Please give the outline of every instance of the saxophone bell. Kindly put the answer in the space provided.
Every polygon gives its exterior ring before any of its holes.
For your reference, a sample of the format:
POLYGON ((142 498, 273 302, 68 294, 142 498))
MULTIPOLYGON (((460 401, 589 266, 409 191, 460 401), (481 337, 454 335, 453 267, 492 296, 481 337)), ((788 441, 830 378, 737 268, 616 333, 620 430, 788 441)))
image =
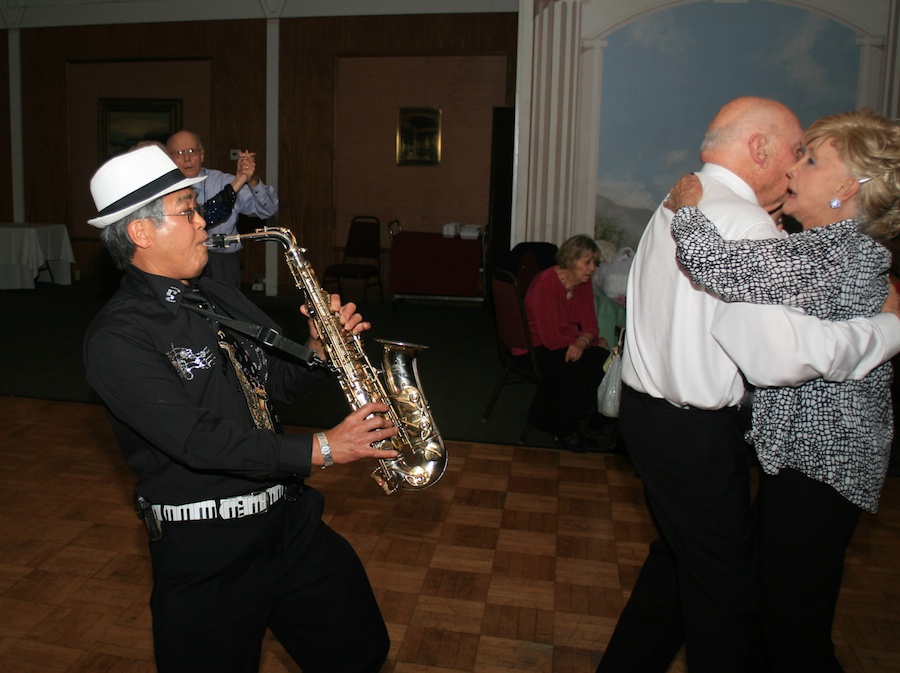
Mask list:
POLYGON ((419 352, 427 348, 419 344, 381 339, 375 339, 382 346, 381 369, 377 371, 384 380, 383 394, 391 409, 389 417, 398 424, 399 433, 391 441, 392 447, 399 452, 395 459, 380 459, 378 468, 370 475, 388 495, 399 490, 420 490, 430 487, 440 479, 446 468, 447 458, 445 448, 420 382, 416 358, 419 352))

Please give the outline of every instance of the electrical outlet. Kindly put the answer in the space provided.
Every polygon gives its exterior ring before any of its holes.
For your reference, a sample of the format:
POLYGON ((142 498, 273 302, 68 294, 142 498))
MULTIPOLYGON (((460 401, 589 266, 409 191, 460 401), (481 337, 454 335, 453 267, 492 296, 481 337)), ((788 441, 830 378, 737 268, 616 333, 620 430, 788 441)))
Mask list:
POLYGON ((239 154, 240 150, 238 149, 231 149, 230 152, 230 159, 235 161, 239 159, 239 154))

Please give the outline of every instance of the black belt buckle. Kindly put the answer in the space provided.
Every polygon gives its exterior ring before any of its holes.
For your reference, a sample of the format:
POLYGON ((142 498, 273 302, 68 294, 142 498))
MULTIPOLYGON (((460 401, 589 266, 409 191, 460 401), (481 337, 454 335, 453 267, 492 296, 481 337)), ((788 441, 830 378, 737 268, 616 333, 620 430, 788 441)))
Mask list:
POLYGON ((293 481, 285 484, 284 499, 289 502, 295 502, 301 496, 304 485, 304 480, 293 481))
POLYGON ((157 541, 161 539, 162 535, 162 521, 155 516, 151 503, 137 493, 134 496, 134 505, 137 516, 144 521, 147 527, 149 535, 151 541, 157 541))

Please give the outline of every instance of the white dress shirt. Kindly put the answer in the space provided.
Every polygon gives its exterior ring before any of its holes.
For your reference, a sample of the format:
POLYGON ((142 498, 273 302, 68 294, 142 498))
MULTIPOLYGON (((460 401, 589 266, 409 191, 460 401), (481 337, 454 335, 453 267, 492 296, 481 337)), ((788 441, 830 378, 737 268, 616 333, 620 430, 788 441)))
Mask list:
MULTIPOLYGON (((744 396, 744 384, 737 366, 710 332, 717 307, 722 303, 711 294, 692 283, 675 259, 675 244, 669 228, 674 214, 660 205, 654 214, 641 240, 629 275, 626 345, 622 362, 622 379, 630 387, 681 407, 715 409, 738 405, 744 396)), ((753 190, 741 179, 721 166, 706 164, 698 174, 704 190, 699 207, 716 226, 723 237, 730 240, 745 238, 760 239, 782 236, 767 212, 759 206, 753 190)))
POLYGON ((752 384, 760 388, 796 385, 819 377, 835 382, 863 378, 876 367, 900 352, 900 320, 892 313, 883 313, 871 318, 859 318, 844 322, 823 321, 808 315, 798 308, 740 303, 721 303, 716 310, 711 330, 712 335, 752 384))

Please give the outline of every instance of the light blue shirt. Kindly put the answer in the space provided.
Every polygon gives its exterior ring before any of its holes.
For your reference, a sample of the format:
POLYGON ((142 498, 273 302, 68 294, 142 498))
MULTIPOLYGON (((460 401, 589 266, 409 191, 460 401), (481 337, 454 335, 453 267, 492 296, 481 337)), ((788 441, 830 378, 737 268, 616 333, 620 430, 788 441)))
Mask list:
MULTIPOLYGON (((248 182, 237 192, 235 205, 229 217, 214 227, 208 229, 208 233, 232 235, 237 233, 237 221, 240 214, 266 219, 275 215, 278 211, 279 201, 275 189, 260 180, 256 187, 251 187, 248 182)), ((202 204, 217 194, 235 179, 235 175, 212 169, 201 168, 200 176, 206 176, 206 180, 194 185, 198 203, 202 204)), ((243 247, 239 244, 232 244, 226 248, 218 249, 211 248, 210 253, 235 253, 243 247)))

